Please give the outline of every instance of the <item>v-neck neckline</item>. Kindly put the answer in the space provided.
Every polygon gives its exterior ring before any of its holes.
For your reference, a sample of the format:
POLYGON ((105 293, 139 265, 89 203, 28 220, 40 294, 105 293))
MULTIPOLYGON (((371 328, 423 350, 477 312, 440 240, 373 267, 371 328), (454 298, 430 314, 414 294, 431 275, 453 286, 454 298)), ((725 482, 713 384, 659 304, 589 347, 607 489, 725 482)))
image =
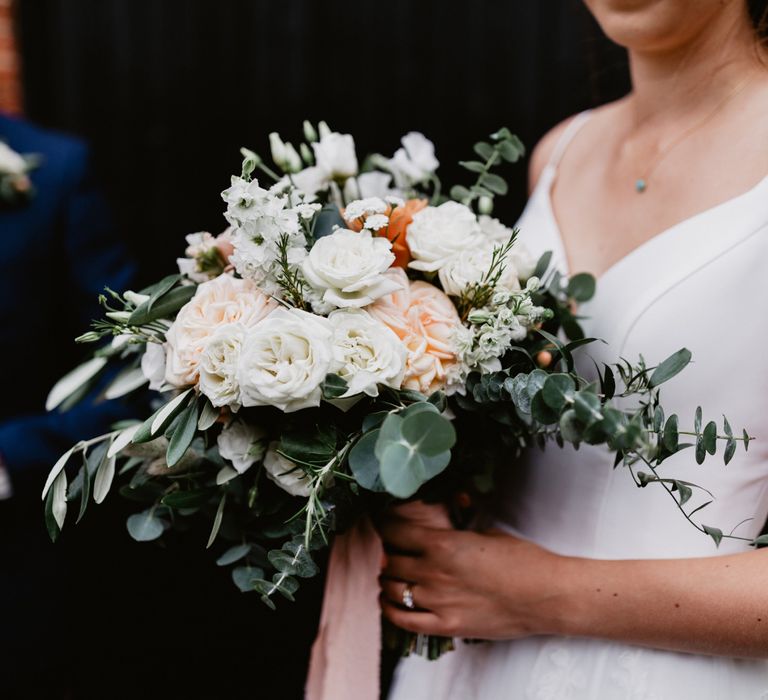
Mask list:
MULTIPOLYGON (((751 187, 743 192, 704 209, 665 228, 650 237, 615 261, 596 278, 599 283, 627 262, 650 247, 657 245, 680 229, 709 216, 739 201, 750 198, 768 184, 768 174, 751 187)), ((552 197, 552 191, 559 163, 551 162, 546 165, 538 184, 542 187, 542 193, 546 215, 556 234, 561 251, 562 265, 566 274, 573 273, 564 236, 555 212, 552 197)))

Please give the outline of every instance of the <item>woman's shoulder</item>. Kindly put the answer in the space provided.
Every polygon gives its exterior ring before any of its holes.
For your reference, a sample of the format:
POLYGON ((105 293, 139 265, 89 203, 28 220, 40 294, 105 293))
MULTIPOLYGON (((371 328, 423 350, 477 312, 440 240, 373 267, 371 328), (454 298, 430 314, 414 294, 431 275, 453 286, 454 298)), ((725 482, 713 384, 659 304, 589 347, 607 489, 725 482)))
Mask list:
MULTIPOLYGON (((585 112, 579 112, 565 119, 549 130, 539 141, 534 148, 530 158, 528 172, 529 192, 533 191, 546 165, 550 162, 559 143, 570 125, 585 112)), ((619 100, 588 110, 591 118, 611 111, 623 101, 619 100)))

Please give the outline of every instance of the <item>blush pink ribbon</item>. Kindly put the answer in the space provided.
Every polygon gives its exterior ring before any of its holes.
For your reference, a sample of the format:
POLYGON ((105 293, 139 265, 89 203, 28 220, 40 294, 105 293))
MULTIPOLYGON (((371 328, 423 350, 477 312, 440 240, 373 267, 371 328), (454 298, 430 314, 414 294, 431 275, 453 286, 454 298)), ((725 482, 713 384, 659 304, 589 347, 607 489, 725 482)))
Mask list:
POLYGON ((331 552, 318 633, 313 645, 305 691, 305 700, 379 700, 379 689, 381 638, 381 619, 378 599, 380 593, 379 576, 382 564, 383 549, 381 541, 369 520, 361 519, 350 531, 335 537, 331 552))

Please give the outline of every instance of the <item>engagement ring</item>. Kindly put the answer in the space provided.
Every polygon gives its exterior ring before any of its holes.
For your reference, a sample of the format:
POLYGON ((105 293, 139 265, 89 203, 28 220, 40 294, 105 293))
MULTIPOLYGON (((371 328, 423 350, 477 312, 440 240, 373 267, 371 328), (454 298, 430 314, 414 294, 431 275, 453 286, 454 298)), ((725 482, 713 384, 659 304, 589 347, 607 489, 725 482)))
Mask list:
POLYGON ((405 584, 403 591, 402 598, 402 602, 405 607, 409 609, 415 609, 415 605, 413 593, 413 590, 410 584, 405 584))

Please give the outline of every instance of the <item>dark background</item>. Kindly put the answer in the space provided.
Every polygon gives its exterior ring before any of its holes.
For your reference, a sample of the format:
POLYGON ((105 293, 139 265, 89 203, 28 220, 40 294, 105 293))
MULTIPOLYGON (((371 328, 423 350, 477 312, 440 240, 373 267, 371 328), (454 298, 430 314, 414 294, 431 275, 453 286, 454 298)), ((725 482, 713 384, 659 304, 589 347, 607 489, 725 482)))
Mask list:
MULTIPOLYGON (((436 143, 443 182, 454 183, 462 174, 454 162, 469 155, 474 142, 506 124, 530 149, 544 132, 572 113, 622 95, 628 87, 625 55, 603 38, 579 0, 388 0, 18 0, 17 31, 22 57, 26 117, 41 125, 83 136, 90 143, 120 231, 140 264, 144 283, 169 273, 183 249, 186 232, 223 229, 221 191, 239 168, 242 144, 267 155, 267 134, 275 129, 294 142, 300 141, 302 119, 327 120, 334 130, 354 133, 360 155, 372 149, 391 156, 406 131, 421 130, 436 143)), ((113 496, 107 509, 91 509, 81 525, 67 528, 59 544, 39 547, 51 564, 51 578, 32 582, 42 606, 51 605, 49 636, 24 638, 0 663, 0 695, 8 696, 8 677, 29 694, 46 687, 51 698, 129 697, 300 698, 307 652, 316 627, 321 581, 301 590, 300 601, 271 614, 252 596, 241 595, 203 549, 205 533, 169 550, 129 541, 122 520, 132 508, 113 496), (69 604, 61 606, 45 592, 63 589, 69 604)), ((511 193, 496 211, 510 224, 525 205, 527 171, 524 164, 510 167, 511 193)))
MULTIPOLYGON (((579 0, 475 0, 471 3, 452 0, 90 0, 20 0, 18 14, 27 117, 41 124, 81 135, 91 140, 123 234, 142 264, 145 276, 165 275, 183 247, 182 234, 205 229, 215 233, 223 228, 221 192, 240 165, 239 147, 244 145, 268 155, 267 134, 275 129, 294 142, 300 140, 302 119, 326 120, 334 130, 355 134, 360 154, 375 150, 391 156, 406 131, 421 130, 436 143, 443 181, 452 182, 462 175, 453 164, 471 154, 471 144, 505 124, 531 148, 544 132, 570 114, 621 95, 627 88, 624 52, 608 45, 579 0)), ((512 193, 499 212, 512 221, 525 203, 525 167, 511 167, 512 193)))

